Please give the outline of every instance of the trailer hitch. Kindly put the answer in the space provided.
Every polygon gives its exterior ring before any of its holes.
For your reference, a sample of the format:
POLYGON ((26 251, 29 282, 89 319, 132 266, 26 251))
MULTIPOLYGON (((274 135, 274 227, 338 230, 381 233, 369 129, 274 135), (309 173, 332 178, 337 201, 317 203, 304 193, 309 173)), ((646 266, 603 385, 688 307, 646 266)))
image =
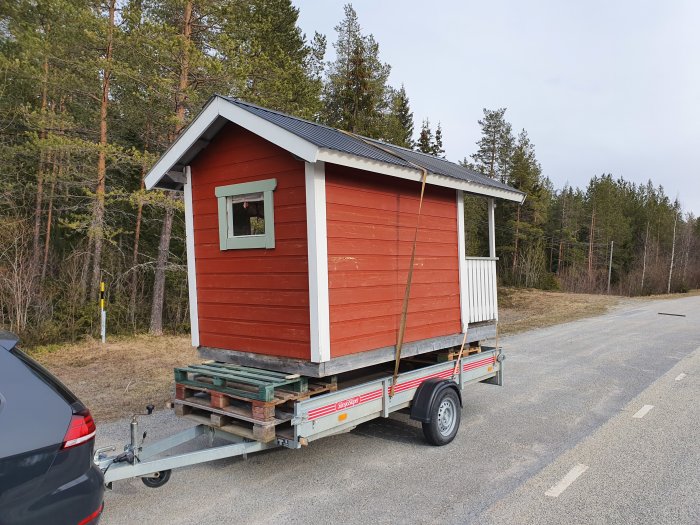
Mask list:
MULTIPOLYGON (((139 428, 138 417, 152 415, 156 406, 152 404, 147 404, 145 413, 141 413, 133 414, 130 424, 130 443, 125 444, 123 452, 109 459, 106 453, 117 450, 115 445, 99 448, 94 452, 93 461, 98 465, 102 463, 106 460, 110 460, 103 470, 103 475, 113 464, 126 463, 132 465, 139 460, 139 454, 142 450, 143 443, 147 436, 147 430, 139 437, 139 428)), ((160 484, 166 483, 169 476, 159 476, 166 479, 160 484)), ((162 473, 155 473, 157 475, 162 473)))

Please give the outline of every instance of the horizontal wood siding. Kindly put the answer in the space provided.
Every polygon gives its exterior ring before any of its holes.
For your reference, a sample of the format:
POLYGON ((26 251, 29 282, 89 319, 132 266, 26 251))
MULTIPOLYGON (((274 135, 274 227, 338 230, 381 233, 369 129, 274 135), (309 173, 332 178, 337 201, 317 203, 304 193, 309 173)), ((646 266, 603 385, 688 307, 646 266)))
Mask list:
POLYGON ((233 124, 228 124, 191 164, 200 341, 202 346, 305 359, 310 359, 310 344, 304 163, 295 159, 286 151, 233 124), (219 239, 217 201, 214 190, 218 186, 261 180, 277 178, 277 188, 274 192, 276 248, 269 249, 220 250, 219 239))
MULTIPOLYGON (((326 180, 331 352, 334 357, 395 345, 418 210, 420 184, 334 165, 326 165, 326 180)), ((460 333, 459 266, 457 226, 457 208, 454 190, 428 186, 425 194, 409 308, 405 342, 460 333)))

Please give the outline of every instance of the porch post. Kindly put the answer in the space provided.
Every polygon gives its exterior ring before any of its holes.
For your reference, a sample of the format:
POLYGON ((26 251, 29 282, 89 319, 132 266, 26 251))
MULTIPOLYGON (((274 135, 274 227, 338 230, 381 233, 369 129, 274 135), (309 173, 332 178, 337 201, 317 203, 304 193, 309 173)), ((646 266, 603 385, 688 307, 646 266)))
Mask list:
POLYGON ((488 216, 489 238, 489 258, 496 258, 495 237, 495 216, 494 212, 495 208, 495 203, 493 198, 488 198, 488 216))

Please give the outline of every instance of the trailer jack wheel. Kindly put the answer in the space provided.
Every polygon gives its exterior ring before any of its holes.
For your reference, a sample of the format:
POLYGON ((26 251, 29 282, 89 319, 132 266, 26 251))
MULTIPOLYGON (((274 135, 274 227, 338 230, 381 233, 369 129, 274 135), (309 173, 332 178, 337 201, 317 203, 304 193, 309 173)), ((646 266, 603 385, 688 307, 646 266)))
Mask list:
POLYGON ((171 474, 172 470, 165 470, 163 471, 157 472, 150 476, 141 478, 142 482, 149 488, 158 488, 164 485, 169 481, 171 474))
POLYGON ((425 438, 431 445, 440 446, 448 444, 453 440, 457 433, 459 428, 461 417, 461 406, 459 398, 454 389, 450 388, 446 388, 437 396, 432 405, 430 411, 430 422, 424 423, 422 425, 425 438))

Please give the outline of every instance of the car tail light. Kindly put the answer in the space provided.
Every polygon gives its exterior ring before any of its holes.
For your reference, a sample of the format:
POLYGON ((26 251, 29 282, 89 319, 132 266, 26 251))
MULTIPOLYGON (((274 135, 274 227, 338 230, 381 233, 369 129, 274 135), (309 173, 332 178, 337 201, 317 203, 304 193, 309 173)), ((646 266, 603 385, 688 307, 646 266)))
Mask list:
POLYGON ((85 525, 91 522, 97 518, 101 513, 103 511, 104 503, 102 503, 98 508, 98 509, 88 516, 79 522, 78 525, 85 525))
POLYGON ((62 445, 62 449, 66 449, 81 444, 94 438, 96 431, 96 427, 93 419, 88 409, 86 409, 76 414, 73 414, 62 445))

